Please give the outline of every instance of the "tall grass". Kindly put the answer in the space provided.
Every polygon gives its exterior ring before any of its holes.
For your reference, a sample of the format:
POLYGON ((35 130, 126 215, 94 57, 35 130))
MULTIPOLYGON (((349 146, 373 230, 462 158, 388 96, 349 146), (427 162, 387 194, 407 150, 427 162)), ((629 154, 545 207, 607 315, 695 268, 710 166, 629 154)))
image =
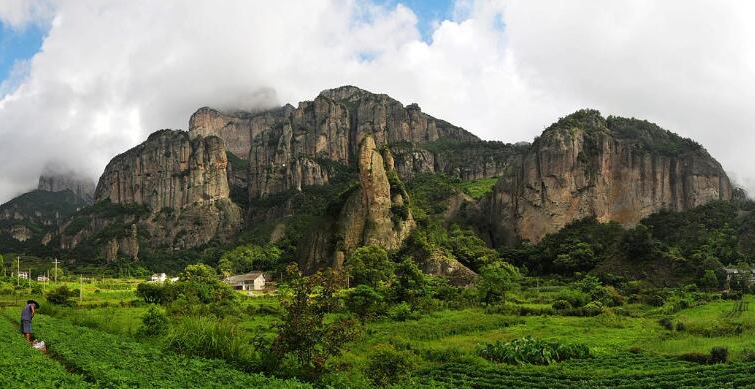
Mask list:
POLYGON ((236 324, 226 320, 221 320, 210 317, 190 317, 182 317, 172 325, 165 339, 166 348, 182 354, 222 359, 240 366, 244 366, 248 368, 250 363, 254 361, 255 352, 250 338, 244 330, 236 324))

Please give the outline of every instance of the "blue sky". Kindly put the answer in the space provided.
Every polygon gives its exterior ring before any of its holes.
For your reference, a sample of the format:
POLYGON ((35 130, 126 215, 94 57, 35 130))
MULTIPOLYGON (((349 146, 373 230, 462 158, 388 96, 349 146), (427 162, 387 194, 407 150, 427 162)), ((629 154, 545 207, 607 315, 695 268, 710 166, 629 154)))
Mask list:
POLYGON ((14 30, 0 22, 0 83, 7 79, 16 61, 29 59, 40 49, 46 32, 43 28, 35 24, 30 25, 19 31, 14 30))

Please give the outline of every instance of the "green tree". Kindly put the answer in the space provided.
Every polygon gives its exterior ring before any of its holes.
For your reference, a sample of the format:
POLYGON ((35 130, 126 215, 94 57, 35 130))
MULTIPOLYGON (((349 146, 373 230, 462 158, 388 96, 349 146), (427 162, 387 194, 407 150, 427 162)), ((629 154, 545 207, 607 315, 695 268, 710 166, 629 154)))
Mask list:
POLYGON ((220 259, 218 265, 219 271, 224 274, 239 273, 246 273, 255 270, 271 270, 279 263, 282 253, 280 249, 273 245, 260 246, 258 245, 241 245, 223 254, 220 259))
POLYGON ((505 302, 507 292, 514 290, 520 277, 516 268, 510 264, 502 261, 498 261, 482 268, 480 273, 481 277, 478 287, 481 300, 487 304, 489 304, 501 301, 505 302))
POLYGON ((382 316, 387 311, 387 307, 384 301, 384 297, 374 289, 372 287, 365 285, 359 285, 348 293, 345 304, 347 308, 361 319, 363 320, 372 317, 382 316))
POLYGON ((449 242, 453 255, 461 262, 465 265, 476 271, 487 264, 499 259, 498 252, 488 247, 483 240, 471 231, 462 229, 457 226, 452 226, 449 236, 449 242))
POLYGON ((412 304, 416 303, 418 299, 427 295, 427 280, 425 275, 419 268, 411 257, 404 257, 402 261, 397 265, 396 272, 396 280, 394 290, 397 301, 404 301, 412 304))
POLYGON ((714 270, 705 270, 702 276, 699 281, 701 287, 711 290, 717 289, 719 286, 719 281, 714 270))
POLYGON ((180 279, 182 281, 194 282, 207 283, 212 283, 218 281, 218 276, 214 269, 204 264, 194 264, 192 265, 187 265, 180 279))
POLYGON ((626 231, 622 239, 621 246, 622 250, 630 260, 640 262, 655 259, 656 256, 660 255, 656 242, 652 236, 649 228, 643 224, 639 224, 634 228, 626 231))
POLYGON ((568 245, 567 253, 559 254, 554 262, 554 267, 560 272, 566 274, 572 274, 579 271, 587 271, 593 269, 598 262, 591 245, 585 242, 578 241, 573 244, 568 245))
POLYGON ((394 276, 395 263, 389 257, 387 253, 383 248, 376 246, 364 246, 357 249, 346 261, 345 266, 351 279, 351 283, 357 285, 363 284, 376 288, 389 283, 394 276))
POLYGON ((307 277, 303 277, 295 264, 287 268, 288 281, 286 286, 279 295, 280 304, 284 310, 283 321, 277 325, 278 333, 271 346, 272 354, 280 361, 287 357, 293 359, 300 376, 313 380, 319 379, 328 359, 334 356, 340 355, 342 345, 356 338, 359 332, 355 320, 342 319, 327 323, 324 317, 338 306, 337 292, 342 282, 339 274, 329 270, 307 277))

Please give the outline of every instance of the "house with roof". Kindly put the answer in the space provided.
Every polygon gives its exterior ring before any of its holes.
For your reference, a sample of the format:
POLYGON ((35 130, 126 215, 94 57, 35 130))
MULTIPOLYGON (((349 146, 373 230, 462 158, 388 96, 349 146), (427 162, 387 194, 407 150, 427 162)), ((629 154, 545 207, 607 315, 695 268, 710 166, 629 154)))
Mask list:
POLYGON ((251 272, 246 274, 230 276, 224 279, 224 282, 232 286, 234 289, 244 291, 261 291, 265 289, 266 278, 263 272, 251 272))
POLYGON ((755 282, 755 269, 741 269, 730 267, 723 267, 723 271, 726 276, 726 281, 731 281, 732 278, 737 276, 744 277, 750 282, 755 282))

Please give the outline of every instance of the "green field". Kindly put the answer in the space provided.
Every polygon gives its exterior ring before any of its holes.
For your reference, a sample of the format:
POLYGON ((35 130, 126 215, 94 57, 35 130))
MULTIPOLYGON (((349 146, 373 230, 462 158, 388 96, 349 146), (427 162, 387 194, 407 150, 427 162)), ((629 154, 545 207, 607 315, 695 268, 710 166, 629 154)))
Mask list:
MULTIPOLYGON (((523 287, 509 297, 508 310, 524 308, 534 310, 535 314, 518 311, 514 313, 478 306, 457 309, 439 308, 406 320, 384 317, 363 321, 359 338, 342 346, 342 354, 329 359, 321 383, 337 387, 371 387, 369 372, 376 354, 388 347, 410 362, 402 373, 390 383, 399 387, 470 387, 477 388, 519 386, 524 388, 599 387, 746 387, 755 383, 755 296, 746 295, 740 300, 723 300, 718 293, 686 293, 670 289, 666 304, 658 307, 639 303, 626 303, 589 317, 565 315, 548 310, 565 286, 552 286, 539 289, 523 287), (488 361, 477 352, 482 345, 498 341, 503 343, 528 336, 562 344, 585 344, 589 349, 592 357, 539 366, 529 364, 513 365, 488 361), (727 363, 709 364, 684 360, 686 354, 708 355, 714 346, 728 349, 727 363), (695 302, 683 308, 676 302, 684 298, 695 302), (661 324, 661 319, 668 320, 670 329, 661 324)), ((69 283, 70 287, 83 287, 80 301, 70 308, 46 303, 44 296, 26 287, 0 297, 0 304, 5 306, 0 324, 0 335, 9 346, 5 349, 3 383, 36 382, 38 387, 102 386, 107 387, 205 387, 209 381, 216 387, 231 387, 247 384, 280 387, 292 387, 304 385, 285 376, 280 379, 261 376, 254 358, 254 339, 259 336, 271 339, 277 334, 273 324, 281 322, 282 308, 276 296, 250 297, 239 295, 235 314, 220 321, 233 329, 237 350, 208 359, 195 349, 177 349, 163 338, 139 336, 139 329, 149 306, 136 295, 135 288, 141 281, 130 279, 87 284, 69 283), (49 351, 46 355, 29 348, 17 332, 17 322, 21 307, 28 297, 43 301, 43 307, 34 322, 35 336, 47 342, 49 351), (15 366, 22 363, 36 365, 34 378, 15 366)), ((171 328, 180 326, 186 319, 170 318, 171 328)), ((328 322, 343 317, 345 313, 333 313, 328 322)))

